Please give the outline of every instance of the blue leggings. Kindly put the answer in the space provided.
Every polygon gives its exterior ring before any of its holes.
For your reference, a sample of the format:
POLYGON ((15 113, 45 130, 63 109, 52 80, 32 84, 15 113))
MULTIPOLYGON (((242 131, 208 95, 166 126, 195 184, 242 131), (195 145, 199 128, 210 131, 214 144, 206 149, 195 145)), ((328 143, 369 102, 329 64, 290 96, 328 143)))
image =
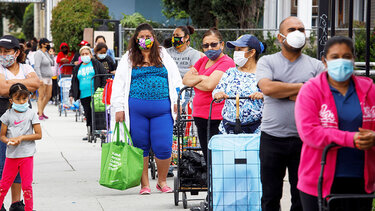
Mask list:
POLYGON ((168 159, 171 157, 172 146, 173 126, 173 119, 171 115, 170 100, 144 100, 133 98, 129 98, 130 129, 130 132, 134 145, 135 146, 144 150, 144 157, 150 156, 148 155, 151 148, 155 155, 155 157, 161 160, 168 159))

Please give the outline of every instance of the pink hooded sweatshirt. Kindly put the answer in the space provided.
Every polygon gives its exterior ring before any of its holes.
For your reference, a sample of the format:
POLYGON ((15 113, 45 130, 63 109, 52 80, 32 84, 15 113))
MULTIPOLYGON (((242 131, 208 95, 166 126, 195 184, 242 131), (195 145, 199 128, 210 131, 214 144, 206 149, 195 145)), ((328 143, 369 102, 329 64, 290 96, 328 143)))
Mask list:
MULTIPOLYGON (((298 95, 295 107, 295 116, 298 133, 303 142, 301 157, 298 174, 299 178, 297 188, 303 192, 317 197, 318 178, 320 171, 320 164, 323 148, 331 143, 335 143, 341 146, 354 148, 354 142, 353 140, 355 132, 342 131, 338 129, 338 117, 334 99, 329 86, 326 71, 316 77, 308 81, 301 89, 298 95)), ((366 129, 375 130, 375 86, 370 78, 355 76, 352 77, 362 110, 363 116, 363 121, 362 128, 366 129)), ((375 145, 370 149, 365 151, 364 175, 365 185, 365 192, 370 193, 375 190, 375 145)), ((324 174, 323 191, 323 197, 329 195, 334 178, 336 166, 337 148, 334 148, 328 152, 326 165, 324 174)))

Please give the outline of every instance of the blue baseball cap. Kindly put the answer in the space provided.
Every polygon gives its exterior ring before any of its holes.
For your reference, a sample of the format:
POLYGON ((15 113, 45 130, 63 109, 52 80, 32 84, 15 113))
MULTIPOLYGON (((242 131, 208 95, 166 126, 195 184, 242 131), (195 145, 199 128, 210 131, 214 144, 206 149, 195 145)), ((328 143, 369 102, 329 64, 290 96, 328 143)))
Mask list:
POLYGON ((264 51, 264 47, 263 43, 258 40, 257 37, 254 36, 250 34, 246 34, 241 36, 235 41, 226 41, 228 42, 226 44, 228 48, 243 47, 248 47, 252 49, 254 49, 260 54, 264 51))

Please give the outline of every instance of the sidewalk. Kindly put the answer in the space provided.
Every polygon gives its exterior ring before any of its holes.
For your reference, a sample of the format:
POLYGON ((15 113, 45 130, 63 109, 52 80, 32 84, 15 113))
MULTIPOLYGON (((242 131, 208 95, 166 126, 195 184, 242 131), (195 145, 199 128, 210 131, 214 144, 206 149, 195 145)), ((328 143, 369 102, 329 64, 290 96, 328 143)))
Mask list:
MULTIPOLYGON (((106 188, 99 185, 100 163, 101 150, 100 143, 88 143, 82 139, 86 133, 86 127, 84 122, 75 122, 75 117, 73 112, 69 112, 67 117, 63 116, 59 117, 57 107, 53 105, 47 105, 45 112, 50 118, 42 122, 43 138, 41 141, 37 141, 37 151, 34 162, 34 209, 38 211, 89 211, 136 210, 155 210, 160 211, 183 210, 181 202, 178 207, 174 205, 174 198, 173 193, 169 194, 164 194, 157 191, 155 187, 157 181, 150 179, 151 184, 152 194, 147 196, 140 196, 138 193, 140 188, 136 187, 125 191, 119 191, 106 188)), ((283 210, 288 210, 290 197, 286 196, 282 203, 283 210)), ((199 201, 188 202, 188 207, 199 205, 199 201)), ((7 209, 9 206, 10 195, 8 193, 5 203, 7 209)), ((168 185, 173 188, 173 178, 168 178, 168 185)), ((198 198, 205 198, 206 193, 200 193, 198 198)), ((288 193, 290 188, 286 183, 284 190, 288 193)), ((37 108, 34 102, 33 107, 37 108)), ((191 198, 190 193, 187 198, 191 198)))

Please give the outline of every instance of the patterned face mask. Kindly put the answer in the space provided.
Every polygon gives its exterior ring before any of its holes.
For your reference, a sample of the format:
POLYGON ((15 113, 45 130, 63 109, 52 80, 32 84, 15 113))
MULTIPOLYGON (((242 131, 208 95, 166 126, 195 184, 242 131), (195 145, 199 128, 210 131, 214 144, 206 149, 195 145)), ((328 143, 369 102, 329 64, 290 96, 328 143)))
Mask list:
POLYGON ((180 48, 184 43, 183 41, 183 37, 172 37, 172 40, 171 41, 174 47, 176 48, 180 48))
POLYGON ((16 57, 15 55, 16 53, 12 55, 0 55, 0 65, 2 65, 2 66, 7 68, 8 67, 12 66, 15 62, 16 61, 16 57))
POLYGON ((151 49, 153 45, 154 41, 153 37, 147 39, 143 38, 140 38, 136 41, 138 41, 138 45, 141 50, 144 50, 151 49))

